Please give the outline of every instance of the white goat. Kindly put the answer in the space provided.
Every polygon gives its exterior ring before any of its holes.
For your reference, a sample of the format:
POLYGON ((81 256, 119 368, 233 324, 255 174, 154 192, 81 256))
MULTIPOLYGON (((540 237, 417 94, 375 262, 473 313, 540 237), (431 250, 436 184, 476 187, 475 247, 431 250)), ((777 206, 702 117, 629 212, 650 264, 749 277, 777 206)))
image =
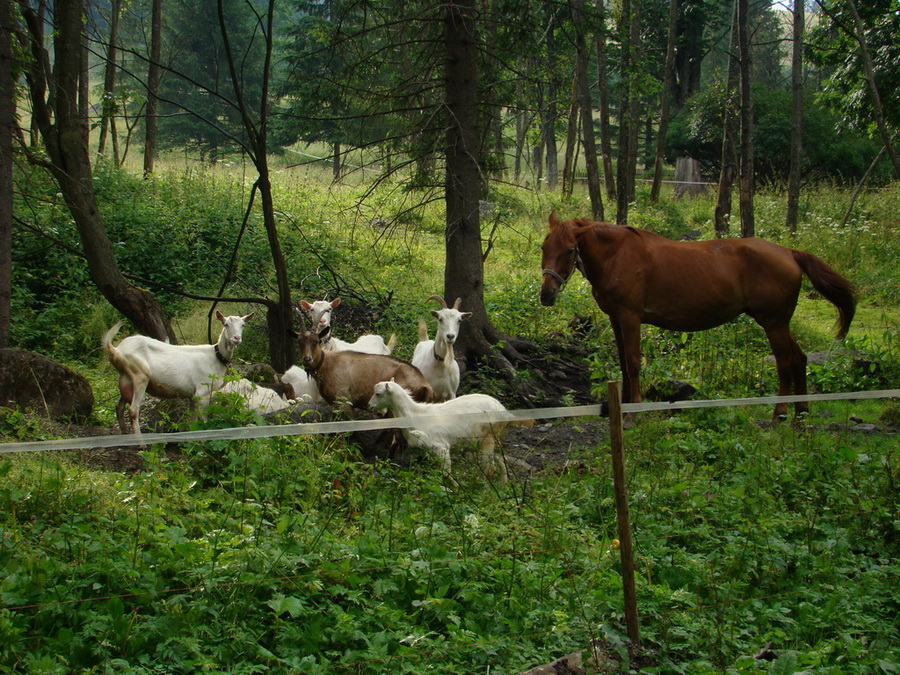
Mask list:
POLYGON ((459 365, 455 359, 453 346, 458 336, 461 321, 470 318, 473 313, 458 311, 461 300, 458 297, 451 309, 440 296, 434 295, 427 298, 441 303, 441 310, 432 310, 431 315, 437 319, 438 329, 434 340, 428 340, 427 327, 422 320, 419 324, 419 341, 414 351, 412 363, 419 368, 434 389, 435 402, 447 401, 455 398, 460 380, 460 372, 459 365))
POLYGON ((174 345, 141 335, 126 336, 115 348, 111 343, 121 325, 119 321, 103 335, 102 344, 112 365, 119 371, 120 398, 116 407, 117 417, 122 434, 128 433, 124 413, 126 404, 130 407, 131 427, 132 433, 140 433, 140 408, 146 392, 161 398, 190 398, 192 410, 196 414, 196 397, 208 405, 212 393, 220 388, 232 359, 234 348, 241 343, 244 324, 253 318, 254 314, 226 317, 217 310, 216 317, 224 325, 217 342, 212 345, 174 345))
POLYGON ((505 413, 506 409, 496 398, 483 394, 468 394, 441 403, 420 403, 413 400, 408 390, 391 380, 377 383, 369 403, 370 408, 377 410, 390 410, 397 419, 415 417, 421 420, 415 427, 401 429, 409 446, 426 448, 435 456, 444 472, 449 476, 451 472, 450 448, 455 444, 464 441, 476 442, 479 446, 479 461, 487 477, 492 480, 499 468, 499 481, 504 482, 508 479, 505 461, 494 452, 497 439, 505 427, 512 422, 512 418, 493 421, 477 421, 466 415, 473 413, 505 413))
POLYGON ((290 403, 273 390, 262 386, 258 386, 246 378, 238 380, 228 381, 219 389, 217 393, 238 394, 244 399, 244 404, 247 410, 265 414, 279 411, 289 407, 290 403))
POLYGON ((289 385, 293 388, 295 400, 302 401, 314 407, 318 406, 319 392, 315 380, 305 370, 295 365, 287 369, 281 378, 283 384, 289 385))
MULTIPOLYGON (((396 336, 392 335, 386 344, 380 335, 368 334, 360 336, 355 342, 351 343, 333 337, 329 332, 329 337, 322 347, 327 351, 355 351, 365 353, 390 355, 396 343, 396 336)), ((301 306, 309 312, 313 330, 321 331, 327 327, 331 327, 332 312, 341 302, 340 298, 336 298, 332 301, 320 300, 310 303, 305 300, 301 301, 301 306)))

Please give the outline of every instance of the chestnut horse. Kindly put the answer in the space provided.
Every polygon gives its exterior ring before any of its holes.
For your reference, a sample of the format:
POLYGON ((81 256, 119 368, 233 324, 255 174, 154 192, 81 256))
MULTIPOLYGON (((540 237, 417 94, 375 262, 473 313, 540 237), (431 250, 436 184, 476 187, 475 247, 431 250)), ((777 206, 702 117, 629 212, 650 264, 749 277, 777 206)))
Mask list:
MULTIPOLYGON (((592 294, 600 309, 609 316, 615 339, 623 381, 623 402, 640 403, 640 326, 644 323, 675 331, 701 331, 723 324, 743 313, 749 315, 764 329, 775 359, 779 381, 778 395, 806 395, 806 356, 791 333, 789 325, 798 300, 803 274, 809 278, 814 289, 838 308, 838 339, 846 335, 855 312, 856 302, 854 287, 817 256, 755 238, 721 239, 706 241, 674 241, 642 229, 580 219, 559 221, 554 211, 549 218, 549 231, 542 245, 542 266, 541 305, 551 306, 575 270, 579 269, 592 286, 592 294)), ((787 404, 778 402, 773 415, 776 422, 786 416, 787 404)), ((808 411, 807 402, 797 402, 794 410, 798 416, 808 411)))

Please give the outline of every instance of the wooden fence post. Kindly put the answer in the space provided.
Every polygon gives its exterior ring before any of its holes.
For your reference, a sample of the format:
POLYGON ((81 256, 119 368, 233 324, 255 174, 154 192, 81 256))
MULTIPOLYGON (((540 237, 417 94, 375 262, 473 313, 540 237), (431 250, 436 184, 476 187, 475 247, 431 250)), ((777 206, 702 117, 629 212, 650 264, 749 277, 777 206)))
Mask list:
POLYGON ((626 628, 629 639, 636 646, 640 646, 640 638, 636 599, 632 542, 627 488, 624 465, 624 431, 621 395, 621 381, 609 381, 608 392, 611 454, 622 577, 626 628))

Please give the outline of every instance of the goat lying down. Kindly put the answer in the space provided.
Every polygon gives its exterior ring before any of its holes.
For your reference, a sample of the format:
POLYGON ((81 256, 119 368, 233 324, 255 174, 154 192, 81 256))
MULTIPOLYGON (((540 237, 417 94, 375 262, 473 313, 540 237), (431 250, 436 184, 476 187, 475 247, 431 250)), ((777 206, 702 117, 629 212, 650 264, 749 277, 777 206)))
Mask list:
POLYGON ((253 318, 254 314, 226 317, 217 310, 216 317, 224 325, 216 343, 209 345, 174 345, 141 335, 126 336, 116 347, 111 344, 122 323, 114 324, 103 336, 102 345, 111 363, 119 373, 120 398, 116 407, 117 417, 122 434, 129 433, 124 414, 126 405, 130 407, 131 433, 140 433, 140 408, 146 393, 162 398, 186 398, 191 400, 192 411, 196 414, 196 398, 205 406, 209 404, 212 393, 222 387, 227 369, 231 362, 235 347, 241 343, 244 324, 253 318))
POLYGON ((457 443, 467 441, 477 442, 479 449, 479 461, 488 479, 498 478, 502 483, 507 480, 506 462, 495 451, 497 440, 504 428, 514 420, 480 421, 465 416, 470 413, 505 413, 507 409, 496 399, 486 394, 468 394, 441 403, 418 403, 411 397, 409 391, 394 380, 376 383, 369 405, 373 410, 390 410, 396 418, 416 417, 421 419, 421 424, 401 430, 410 447, 424 447, 435 456, 444 472, 450 477, 451 471, 450 448, 457 443))
POLYGON ((314 379, 303 369, 293 364, 281 377, 281 381, 285 386, 289 386, 293 391, 293 398, 298 401, 301 401, 314 407, 318 404, 319 398, 318 388, 314 379))
POLYGON ((374 391, 375 384, 381 381, 394 378, 410 390, 417 401, 431 401, 433 397, 432 388, 419 370, 407 362, 392 356, 351 351, 328 351, 323 347, 330 333, 330 326, 320 330, 308 330, 291 333, 298 342, 300 360, 304 369, 314 379, 321 397, 331 404, 340 401, 346 401, 356 408, 365 410, 374 391))
MULTIPOLYGON (((360 336, 355 342, 350 343, 335 337, 331 332, 323 344, 323 348, 327 351, 354 351, 375 354, 390 355, 396 343, 396 336, 392 334, 387 343, 381 336, 373 334, 367 334, 360 336)), ((321 331, 332 326, 332 310, 341 304, 340 298, 336 298, 332 301, 317 300, 312 303, 304 300, 299 304, 309 312, 313 329, 321 331)))
POLYGON ((238 394, 244 399, 244 404, 247 410, 264 414, 272 413, 285 409, 290 406, 290 402, 271 389, 262 386, 258 386, 246 378, 228 381, 215 393, 238 394))

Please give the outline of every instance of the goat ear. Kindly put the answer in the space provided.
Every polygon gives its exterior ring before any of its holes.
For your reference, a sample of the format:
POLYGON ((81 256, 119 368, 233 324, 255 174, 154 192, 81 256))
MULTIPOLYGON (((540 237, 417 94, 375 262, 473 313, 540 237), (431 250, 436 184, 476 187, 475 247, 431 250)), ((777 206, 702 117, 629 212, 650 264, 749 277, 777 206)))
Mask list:
POLYGON ((466 320, 464 319, 469 319, 472 315, 474 313, 470 312, 462 312, 461 315, 461 319, 466 320))
POLYGON ((300 303, 301 307, 305 309, 310 310, 312 309, 312 305, 307 301, 305 300, 301 300, 300 303))
POLYGON ((331 302, 331 306, 334 308, 340 305, 341 304, 341 300, 338 296, 338 298, 336 298, 331 302))
POLYGON ((434 318, 438 319, 439 317, 439 313, 437 310, 432 310, 430 313, 434 318))
POLYGON ((255 312, 244 316, 243 319, 246 322, 248 322, 254 318, 255 314, 255 312))
POLYGON ((224 324, 225 322, 225 317, 220 310, 216 310, 216 314, 215 315, 218 320, 224 324))

